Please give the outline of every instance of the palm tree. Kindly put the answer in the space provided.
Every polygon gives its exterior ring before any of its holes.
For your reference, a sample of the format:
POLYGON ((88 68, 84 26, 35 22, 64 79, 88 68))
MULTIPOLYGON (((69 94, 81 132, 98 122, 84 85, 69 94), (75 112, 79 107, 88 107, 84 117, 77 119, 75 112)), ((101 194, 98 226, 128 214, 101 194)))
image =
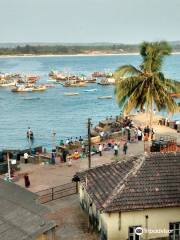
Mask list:
POLYGON ((170 93, 177 92, 180 87, 180 82, 169 79, 165 77, 161 70, 163 62, 165 56, 170 55, 171 51, 171 47, 165 42, 155 42, 151 43, 147 42, 143 42, 140 48, 140 54, 143 60, 141 65, 140 65, 139 69, 131 65, 125 65, 120 67, 115 71, 114 76, 116 80, 115 92, 117 103, 118 101, 119 106, 123 107, 123 112, 126 114, 130 113, 132 109, 136 108, 136 109, 140 108, 141 109, 146 108, 146 112, 150 112, 150 126, 152 123, 152 115, 155 105, 158 111, 165 109, 169 112, 173 113, 178 110, 178 106, 175 101, 171 96, 170 93))

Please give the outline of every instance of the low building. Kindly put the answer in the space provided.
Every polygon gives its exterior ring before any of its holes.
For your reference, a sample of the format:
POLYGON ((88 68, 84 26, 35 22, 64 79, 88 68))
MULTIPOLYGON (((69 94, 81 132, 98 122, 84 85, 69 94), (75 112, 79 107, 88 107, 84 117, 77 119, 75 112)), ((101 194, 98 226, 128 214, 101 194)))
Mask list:
POLYGON ((78 173, 74 176, 74 180, 79 182, 79 193, 81 206, 89 215, 89 219, 91 224, 100 231, 101 239, 106 240, 126 240, 155 239, 161 239, 180 240, 180 153, 152 153, 141 156, 137 156, 125 161, 116 162, 106 165, 96 167, 83 172, 78 173))
POLYGON ((36 194, 32 193, 21 187, 13 183, 5 182, 4 180, 0 180, 0 239, 5 240, 55 240, 55 231, 56 223, 47 219, 46 217, 49 211, 46 207, 38 203, 38 198, 36 194))

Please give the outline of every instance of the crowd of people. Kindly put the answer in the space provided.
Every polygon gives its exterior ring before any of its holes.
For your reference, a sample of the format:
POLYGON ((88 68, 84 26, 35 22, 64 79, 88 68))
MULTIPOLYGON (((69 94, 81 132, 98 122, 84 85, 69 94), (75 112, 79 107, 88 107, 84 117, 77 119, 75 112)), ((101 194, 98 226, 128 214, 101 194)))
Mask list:
MULTIPOLYGON (((128 153, 128 145, 133 142, 144 141, 142 140, 147 141, 150 139, 152 140, 154 135, 154 131, 148 125, 144 128, 139 127, 135 127, 133 121, 129 118, 127 117, 123 119, 123 124, 121 130, 121 134, 119 137, 119 142, 114 140, 113 137, 106 138, 104 139, 100 134, 101 140, 101 142, 97 144, 92 145, 91 148, 91 155, 93 155, 97 154, 101 157, 103 156, 103 152, 106 151, 112 151, 114 155, 114 156, 118 157, 121 152, 125 155, 128 153)), ((79 139, 78 137, 72 138, 72 137, 65 140, 60 140, 59 146, 51 153, 51 164, 55 164, 58 158, 58 161, 66 163, 67 161, 68 166, 72 166, 72 161, 75 160, 82 159, 88 155, 88 144, 80 135, 79 139)))
MULTIPOLYGON (((111 151, 114 156, 118 158, 120 154, 126 155, 128 152, 128 145, 133 142, 143 141, 147 141, 154 138, 154 130, 147 125, 147 126, 143 128, 135 126, 132 120, 128 117, 123 119, 122 125, 120 131, 120 135, 116 138, 109 136, 108 138, 104 138, 105 133, 101 133, 100 136, 101 142, 91 146, 91 155, 98 154, 101 158, 105 151, 111 151)), ((84 159, 82 158, 87 157, 89 149, 87 141, 85 141, 81 136, 73 139, 72 137, 65 140, 60 140, 59 144, 56 149, 52 149, 50 161, 49 164, 56 164, 57 161, 67 163, 68 166, 72 166, 73 160, 84 159)), ((25 184, 26 187, 29 187, 30 182, 27 176, 24 176, 25 184)), ((28 163, 28 159, 29 157, 28 153, 25 153, 24 156, 25 163, 28 163)), ((32 132, 30 128, 28 133, 32 132)))
MULTIPOLYGON (((72 160, 77 160, 77 159, 86 157, 88 152, 88 147, 83 138, 80 135, 79 139, 78 137, 72 138, 73 137, 68 138, 65 140, 60 140, 59 147, 58 145, 57 149, 52 150, 51 157, 51 164, 55 164, 57 157, 58 157, 61 162, 68 162, 72 163, 72 160)), ((152 140, 154 136, 154 131, 148 126, 147 125, 144 129, 140 127, 136 127, 133 121, 128 117, 126 117, 122 119, 120 131, 121 133, 121 137, 124 141, 123 146, 121 146, 123 152, 126 156, 128 149, 128 144, 132 142, 137 142, 142 140, 146 141, 150 139, 152 140)), ((105 132, 103 131, 101 132, 100 133, 100 137, 101 141, 98 146, 97 144, 92 146, 91 149, 91 154, 93 155, 98 153, 100 157, 101 156, 103 151, 114 149, 114 156, 118 156, 119 151, 120 147, 120 144, 118 143, 113 142, 113 137, 112 139, 110 135, 108 138, 104 138, 105 132)), ((24 155, 25 163, 29 162, 28 161, 28 157, 27 154, 24 155)), ((31 134, 33 132, 32 131, 29 127, 28 130, 27 134, 31 134)))

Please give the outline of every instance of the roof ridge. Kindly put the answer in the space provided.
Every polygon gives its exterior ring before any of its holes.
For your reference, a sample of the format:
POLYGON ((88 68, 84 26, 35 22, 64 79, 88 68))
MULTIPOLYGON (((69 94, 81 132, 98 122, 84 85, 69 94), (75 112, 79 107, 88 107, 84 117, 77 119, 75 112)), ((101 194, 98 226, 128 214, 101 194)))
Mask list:
POLYGON ((113 201, 119 193, 121 193, 124 189, 126 185, 128 179, 136 174, 141 167, 144 162, 146 158, 146 155, 142 155, 141 157, 140 155, 138 159, 134 161, 134 165, 133 167, 117 185, 112 191, 112 193, 103 204, 104 205, 102 205, 104 209, 110 206, 113 201))

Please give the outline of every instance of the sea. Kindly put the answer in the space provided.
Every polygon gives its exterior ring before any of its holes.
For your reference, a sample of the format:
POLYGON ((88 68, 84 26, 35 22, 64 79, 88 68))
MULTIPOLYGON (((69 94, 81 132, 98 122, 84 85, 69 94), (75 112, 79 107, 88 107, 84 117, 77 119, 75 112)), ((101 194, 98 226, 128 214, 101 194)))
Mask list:
MULTIPOLYGON (((14 93, 8 88, 0 88, 0 150, 5 149, 23 149, 29 146, 26 136, 26 132, 29 127, 34 131, 34 146, 40 145, 50 150, 54 142, 58 143, 61 139, 74 138, 81 136, 86 138, 87 134, 87 121, 90 117, 92 122, 92 128, 101 120, 111 116, 119 115, 121 110, 117 104, 114 97, 114 86, 101 86, 97 84, 90 84, 85 88, 65 88, 61 85, 57 85, 53 88, 49 88, 44 92, 14 93), (68 92, 78 92, 79 96, 63 96, 68 92), (113 96, 113 99, 98 99, 99 96, 113 96), (84 92, 85 89, 97 89, 97 92, 84 92), (54 139, 53 134, 56 133, 54 139)), ((107 72, 116 70, 120 66, 126 64, 131 64, 138 67, 141 62, 141 57, 138 55, 107 55, 105 56, 60 56, 16 57, 6 57, 0 58, 0 72, 7 73, 11 73, 38 74, 41 78, 40 82, 45 83, 48 79, 48 74, 52 69, 69 73, 90 75, 93 71, 105 71, 107 72)), ((166 58, 163 67, 163 71, 168 78, 180 81, 180 55, 176 54, 166 58)), ((173 115, 173 119, 180 119, 180 113, 173 115)), ((162 114, 166 114, 164 111, 162 114)))

